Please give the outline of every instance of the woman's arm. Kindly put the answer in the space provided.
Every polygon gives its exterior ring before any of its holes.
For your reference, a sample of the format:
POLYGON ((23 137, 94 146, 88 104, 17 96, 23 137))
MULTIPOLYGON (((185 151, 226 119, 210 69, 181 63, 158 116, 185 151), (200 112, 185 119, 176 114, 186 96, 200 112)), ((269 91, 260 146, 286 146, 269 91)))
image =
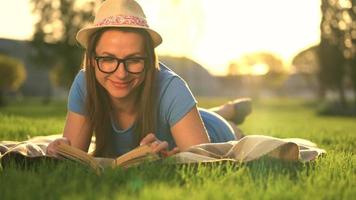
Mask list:
POLYGON ((64 129, 63 136, 69 140, 71 145, 82 150, 87 151, 88 151, 89 146, 91 141, 92 133, 89 132, 89 124, 87 118, 84 116, 71 111, 68 111, 64 129))
POLYGON ((160 152, 163 156, 167 157, 179 152, 179 151, 183 151, 193 145, 204 143, 210 143, 209 138, 200 116, 200 115, 196 106, 194 106, 187 114, 174 125, 171 128, 171 132, 175 141, 178 146, 173 149, 167 152, 168 144, 166 141, 161 141, 152 133, 148 134, 141 140, 140 145, 148 144, 152 147, 154 152, 160 152))
POLYGON ((63 136, 62 138, 59 138, 50 143, 47 147, 46 152, 47 155, 57 156, 57 146, 61 144, 67 144, 75 147, 87 152, 90 144, 92 134, 89 131, 89 125, 86 118, 82 115, 78 114, 74 112, 68 111, 64 129, 63 136))
POLYGON ((171 127, 171 132, 174 139, 180 151, 183 151, 190 147, 190 146, 203 143, 210 143, 208 135, 196 106, 194 106, 186 115, 175 124, 171 127))

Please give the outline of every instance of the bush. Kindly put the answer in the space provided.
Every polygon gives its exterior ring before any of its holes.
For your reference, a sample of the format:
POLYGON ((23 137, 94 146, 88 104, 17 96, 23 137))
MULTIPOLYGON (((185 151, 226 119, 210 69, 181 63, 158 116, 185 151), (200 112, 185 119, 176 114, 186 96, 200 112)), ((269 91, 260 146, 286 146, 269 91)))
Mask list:
MULTIPOLYGON (((51 82, 54 86, 61 87, 68 89, 69 89, 75 77, 76 73, 71 72, 73 71, 73 70, 60 63, 56 63, 58 64, 54 65, 50 72, 50 78, 51 82)), ((75 72, 79 70, 77 68, 75 72)))
POLYGON ((25 68, 23 64, 20 60, 10 57, 4 55, 0 55, 0 105, 4 104, 3 100, 3 96, 5 91, 17 91, 18 89, 23 83, 26 78, 26 73, 25 68))

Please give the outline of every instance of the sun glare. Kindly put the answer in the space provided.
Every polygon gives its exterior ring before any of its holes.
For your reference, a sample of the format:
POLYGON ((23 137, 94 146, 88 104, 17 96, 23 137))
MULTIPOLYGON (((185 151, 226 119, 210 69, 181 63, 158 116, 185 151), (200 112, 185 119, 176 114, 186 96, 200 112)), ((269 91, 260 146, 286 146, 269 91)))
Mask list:
MULTIPOLYGON (((195 60, 215 75, 223 75, 227 74, 230 62, 249 52, 270 52, 279 56, 287 63, 301 50, 318 43, 320 32, 319 27, 321 14, 320 9, 320 1, 300 0, 271 0, 267 1, 253 0, 246 1, 232 0, 225 0, 221 1, 211 0, 138 0, 143 7, 151 26, 163 36, 163 43, 156 51, 161 55, 184 56, 195 60)), ((0 31, 0 37, 19 39, 30 39, 32 35, 34 18, 30 14, 29 1, 13 0, 2 4, 0 11, 0 22, 3 27, 0 31)), ((264 68, 259 65, 253 73, 260 74, 266 73, 264 68)))
POLYGON ((250 74, 253 75, 264 75, 268 73, 269 69, 268 65, 264 64, 256 64, 252 66, 251 67, 250 74))
POLYGON ((25 40, 23 39, 28 39, 32 36, 33 30, 33 23, 34 17, 31 16, 31 12, 29 6, 29 0, 23 1, 25 0, 12 0, 10 1, 2 1, 0 8, 0 22, 1 26, 0 31, 0 38, 7 38, 25 40))
MULTIPOLYGON (((200 63, 212 73, 218 75, 226 75, 231 60, 234 60, 247 52, 257 52, 259 51, 270 52, 279 56, 288 64, 293 57, 302 49, 318 43, 319 39, 320 7, 320 1, 300 0, 292 0, 288 1, 282 0, 258 1, 259 0, 239 1, 233 0, 217 1, 211 1, 195 0, 193 5, 190 0, 170 1, 166 1, 160 6, 152 0, 142 0, 141 2, 150 7, 165 7, 163 15, 155 13, 153 18, 151 18, 162 33, 164 38, 164 43, 158 49, 160 54, 168 54, 173 55, 186 56, 195 60, 200 63), (191 17, 191 13, 194 13, 194 17, 191 17)), ((262 68, 258 68, 256 74, 265 73, 262 68)), ((149 17, 152 15, 148 13, 149 17)))

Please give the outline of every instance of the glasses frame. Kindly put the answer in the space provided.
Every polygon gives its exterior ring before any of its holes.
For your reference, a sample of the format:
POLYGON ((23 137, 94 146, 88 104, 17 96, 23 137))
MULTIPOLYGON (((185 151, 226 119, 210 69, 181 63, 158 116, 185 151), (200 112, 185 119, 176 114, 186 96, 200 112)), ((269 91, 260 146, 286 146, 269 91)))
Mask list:
POLYGON ((131 57, 123 59, 121 59, 111 56, 96 56, 95 59, 97 65, 99 70, 100 71, 107 74, 111 74, 115 72, 119 67, 121 63, 123 63, 125 71, 128 73, 133 74, 140 74, 145 71, 145 66, 147 57, 142 56, 138 57, 131 57), (99 62, 100 59, 104 59, 102 58, 109 58, 113 59, 117 61, 117 66, 113 69, 115 70, 109 71, 111 72, 103 71, 101 68, 99 62), (139 59, 144 61, 144 66, 142 71, 138 72, 131 72, 128 70, 127 61, 134 59, 139 59))

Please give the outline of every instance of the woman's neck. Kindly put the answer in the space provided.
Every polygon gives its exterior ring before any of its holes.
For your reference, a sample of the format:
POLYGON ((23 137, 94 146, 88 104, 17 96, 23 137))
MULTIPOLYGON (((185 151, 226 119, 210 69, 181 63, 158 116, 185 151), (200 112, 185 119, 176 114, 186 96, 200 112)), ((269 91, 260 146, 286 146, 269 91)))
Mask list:
POLYGON ((137 112, 136 107, 137 99, 139 95, 138 94, 136 91, 133 91, 132 93, 127 96, 123 98, 118 99, 114 98, 111 98, 111 102, 115 113, 120 113, 133 114, 137 112))
POLYGON ((111 99, 113 106, 112 116, 115 123, 115 127, 119 130, 125 130, 132 126, 135 121, 137 113, 137 107, 135 106, 136 100, 134 99, 131 100, 127 99, 111 99))
POLYGON ((136 112, 135 105, 135 100, 123 99, 116 99, 112 98, 111 100, 112 102, 113 108, 116 114, 117 113, 123 113, 132 114, 136 112))

